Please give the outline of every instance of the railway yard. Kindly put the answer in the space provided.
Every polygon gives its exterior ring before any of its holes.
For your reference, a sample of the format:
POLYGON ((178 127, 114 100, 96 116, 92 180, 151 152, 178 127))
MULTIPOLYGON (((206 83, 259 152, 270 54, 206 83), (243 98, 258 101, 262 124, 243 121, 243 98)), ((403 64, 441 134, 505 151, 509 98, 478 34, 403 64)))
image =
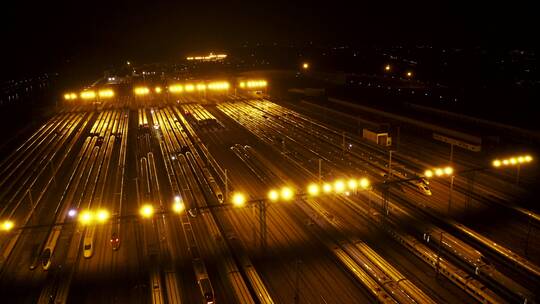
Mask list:
MULTIPOLYGON (((457 149, 449 163, 448 146, 404 129, 396 152, 369 142, 356 132, 356 122, 335 112, 324 112, 315 106, 251 94, 189 95, 170 99, 146 96, 128 104, 105 103, 99 107, 71 104, 63 107, 51 118, 20 141, 0 162, 0 220, 6 231, 0 231, 0 293, 7 303, 416 303, 537 303, 540 286, 540 214, 519 202, 530 195, 526 174, 520 186, 513 184, 513 172, 492 169, 491 160, 457 149), (452 165, 453 177, 426 177, 425 170, 452 165)), ((530 170, 537 168, 534 159, 530 170)))

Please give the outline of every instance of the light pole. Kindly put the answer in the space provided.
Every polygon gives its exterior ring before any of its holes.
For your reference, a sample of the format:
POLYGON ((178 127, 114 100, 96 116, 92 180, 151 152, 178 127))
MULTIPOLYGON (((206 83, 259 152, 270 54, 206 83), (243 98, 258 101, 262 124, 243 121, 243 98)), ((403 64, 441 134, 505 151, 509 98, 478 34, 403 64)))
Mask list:
POLYGON ((389 151, 389 156, 388 173, 388 179, 391 179, 392 173, 392 168, 391 170, 392 162, 392 153, 396 151, 390 150, 389 151))
POLYGON ((448 214, 450 217, 451 212, 452 198, 455 175, 452 175, 451 177, 449 193, 448 210, 448 214))
POLYGON ((320 184, 322 180, 322 160, 320 157, 318 160, 318 178, 320 184))
POLYGON ((519 185, 519 181, 521 168, 521 164, 528 163, 532 161, 533 160, 532 156, 528 155, 523 155, 519 156, 516 156, 500 160, 499 159, 495 159, 492 163, 492 165, 496 168, 508 166, 516 166, 516 182, 515 180, 516 185, 519 185))

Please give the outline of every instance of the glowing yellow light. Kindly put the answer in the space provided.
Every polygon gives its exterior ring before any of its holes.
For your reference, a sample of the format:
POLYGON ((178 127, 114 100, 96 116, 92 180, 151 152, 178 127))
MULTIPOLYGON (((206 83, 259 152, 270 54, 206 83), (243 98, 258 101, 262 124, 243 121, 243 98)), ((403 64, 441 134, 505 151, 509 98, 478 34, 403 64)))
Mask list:
POLYGON ((505 159, 502 161, 503 165, 508 165, 509 164, 509 160, 507 159, 505 159))
POLYGON ((240 193, 236 192, 238 193, 234 193, 232 197, 232 201, 233 205, 237 207, 241 207, 245 205, 246 201, 246 198, 244 194, 240 193))
POLYGON ((200 83, 196 85, 196 87, 198 91, 202 91, 206 89, 206 85, 204 83, 200 83))
POLYGON ((71 93, 70 95, 70 99, 73 99, 71 100, 76 99, 77 99, 77 94, 75 93, 71 93))
POLYGON ((440 168, 436 168, 435 171, 435 175, 438 176, 442 176, 444 174, 444 170, 440 168))
POLYGON ((84 91, 80 93, 80 97, 83 99, 94 99, 96 97, 96 93, 93 91, 84 91))
POLYGON ((98 94, 100 98, 110 98, 114 96, 114 91, 110 89, 99 90, 98 94))
POLYGON ((155 88, 155 92, 159 94, 160 93, 162 92, 162 88, 158 86, 156 87, 155 88))
POLYGON ((317 196, 319 193, 320 192, 319 185, 318 185, 314 183, 312 184, 310 184, 307 189, 308 190, 308 194, 312 196, 317 196))
POLYGON ((453 172, 454 171, 452 167, 448 166, 444 168, 444 174, 449 175, 451 175, 453 172))
POLYGON ((517 162, 516 158, 512 157, 514 158, 512 158, 509 160, 512 165, 516 164, 517 162))
POLYGON ((329 193, 332 191, 332 187, 331 184, 327 183, 326 183, 324 184, 323 185, 323 192, 325 193, 329 193))
POLYGON ((207 86, 209 90, 225 90, 229 89, 230 85, 228 82, 213 82, 209 83, 208 86, 207 86))
POLYGON ((279 198, 279 194, 276 190, 272 190, 270 191, 269 191, 268 195, 268 199, 271 201, 277 201, 279 198))
POLYGON ((193 92, 195 90, 195 86, 192 84, 186 84, 184 88, 185 90, 185 91, 189 92, 193 92))
POLYGON ((337 180, 334 184, 334 189, 336 193, 340 193, 344 192, 345 188, 345 183, 341 180, 337 180))
POLYGON ((283 200, 287 201, 292 199, 294 195, 294 192, 291 188, 287 187, 283 187, 281 190, 281 196, 283 200))
POLYGON ((210 53, 209 55, 205 56, 190 56, 185 58, 190 61, 192 60, 207 61, 213 61, 222 60, 226 58, 227 56, 227 54, 216 54, 210 53))
POLYGON ((182 85, 176 84, 177 85, 173 85, 169 86, 169 92, 174 93, 179 93, 183 91, 184 89, 182 85))
POLYGON ((356 190, 358 186, 358 184, 357 180, 353 179, 350 179, 347 184, 349 190, 356 190))
POLYGON ((14 225, 14 223, 13 222, 9 220, 6 220, 2 223, 1 228, 1 229, 5 231, 9 231, 13 229, 14 225))
POLYGON ((308 69, 309 67, 309 63, 303 63, 302 65, 303 69, 308 69))
POLYGON ((391 67, 390 65, 386 65, 385 67, 385 71, 390 71, 391 67))
POLYGON ((359 183, 360 185, 363 189, 367 189, 370 185, 370 181, 366 178, 362 178, 359 183))
POLYGON ((94 216, 92 212, 87 210, 82 212, 81 212, 79 216, 79 220, 81 224, 86 225, 91 223, 93 219, 94 216))
POLYGON ((149 90, 147 87, 137 87, 134 89, 134 93, 137 95, 145 95, 149 94, 150 91, 149 90))
POLYGON ((182 213, 185 210, 185 206, 182 202, 178 201, 174 203, 172 207, 173 211, 174 212, 178 214, 182 213))
POLYGON ((96 216, 97 220, 102 223, 106 221, 110 216, 109 212, 106 210, 105 210, 102 209, 97 211, 96 216))
POLYGON ((500 167, 501 165, 501 161, 497 159, 495 160, 494 160, 492 164, 493 164, 494 167, 500 167))
POLYGON ((66 100, 70 100, 71 99, 71 95, 69 94, 64 94, 64 99, 66 100))
POLYGON ((412 77, 413 73, 412 75, 412 71, 411 73, 410 71, 406 73, 407 78, 408 77, 412 77))
POLYGON ((524 158, 525 161, 527 162, 531 162, 533 160, 532 156, 528 155, 527 154, 524 158))
POLYGON ((142 206, 139 211, 140 215, 145 218, 149 218, 153 216, 154 212, 154 210, 153 206, 149 204, 146 204, 142 206))
POLYGON ((247 87, 248 88, 259 88, 266 87, 267 85, 267 81, 265 80, 250 80, 246 82, 241 82, 240 85, 241 88, 247 87))
POLYGON ((425 176, 429 178, 431 178, 434 174, 432 170, 426 170, 424 173, 425 176))

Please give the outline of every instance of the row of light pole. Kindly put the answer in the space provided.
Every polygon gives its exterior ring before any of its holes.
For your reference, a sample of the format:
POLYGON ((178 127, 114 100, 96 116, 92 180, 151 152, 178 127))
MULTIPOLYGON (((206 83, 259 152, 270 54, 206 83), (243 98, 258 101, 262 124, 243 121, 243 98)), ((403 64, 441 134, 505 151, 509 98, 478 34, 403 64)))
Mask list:
MULTIPOLYGON (((492 161, 492 166, 495 168, 516 167, 517 171, 516 176, 516 184, 519 184, 519 177, 521 165, 529 163, 533 161, 532 156, 528 155, 522 155, 518 156, 514 156, 502 159, 496 159, 492 161)), ((452 199, 453 192, 454 180, 457 175, 458 174, 454 174, 454 168, 450 166, 437 168, 429 169, 424 172, 424 177, 428 178, 441 177, 450 177, 449 191, 448 208, 448 214, 450 215, 451 211, 452 199)), ((481 167, 463 171, 466 172, 472 172, 473 174, 478 171, 489 169, 489 167, 481 167)), ((472 192, 472 184, 470 190, 472 192)))
MULTIPOLYGON (((232 207, 243 207, 249 203, 258 204, 261 209, 266 209, 266 202, 290 201, 297 197, 315 197, 319 195, 338 194, 348 195, 359 190, 365 190, 371 187, 370 181, 366 178, 357 179, 353 178, 348 180, 338 179, 332 183, 328 182, 321 182, 319 176, 319 182, 310 184, 306 188, 306 192, 295 193, 294 188, 285 186, 280 189, 273 189, 269 191, 266 198, 260 198, 248 200, 245 194, 241 192, 235 192, 230 196, 226 195, 226 202, 218 207, 234 206, 232 207)), ((107 222, 111 217, 110 212, 105 209, 77 211, 74 209, 68 211, 68 217, 73 218, 77 217, 80 223, 84 225, 96 224, 107 222)), ((450 177, 449 195, 448 204, 448 214, 450 214, 451 210, 454 181, 456 175, 452 166, 434 168, 425 171, 423 176, 414 179, 446 177, 450 177)), ((521 165, 529 163, 533 161, 532 155, 521 155, 500 159, 496 159, 492 162, 492 166, 496 168, 512 167, 513 166, 517 167, 517 173, 516 182, 519 182, 519 174, 521 165)), ((180 196, 175 196, 171 209, 173 213, 183 213, 186 207, 180 196)), ((148 218, 153 216, 156 212, 154 208, 151 204, 146 204, 140 207, 139 214, 144 218, 148 218)), ((15 227, 15 223, 9 219, 0 222, 0 231, 12 231, 15 227)), ((473 168, 465 172, 474 172, 489 169, 486 167, 473 168)), ((387 185, 395 183, 407 182, 413 179, 406 179, 405 180, 387 181, 387 185)), ((391 154, 390 152, 389 177, 391 176, 391 154)), ((205 208, 213 208, 211 205, 205 208)), ((165 210, 159 213, 167 213, 165 210)))

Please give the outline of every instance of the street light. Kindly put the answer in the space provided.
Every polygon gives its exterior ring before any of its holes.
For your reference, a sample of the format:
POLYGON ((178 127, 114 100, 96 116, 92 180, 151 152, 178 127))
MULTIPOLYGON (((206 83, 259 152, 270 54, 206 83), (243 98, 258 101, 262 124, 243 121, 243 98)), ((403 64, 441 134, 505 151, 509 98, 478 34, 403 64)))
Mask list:
POLYGON ((110 98, 114 97, 114 91, 111 89, 103 89, 98 92, 98 96, 101 98, 110 98))
POLYGON ((173 211, 174 212, 178 214, 182 213, 185 209, 185 206, 181 199, 181 197, 177 195, 177 196, 174 197, 174 202, 172 207, 173 211))
POLYGON ((106 210, 102 209, 100 210, 98 210, 96 214, 97 221, 101 223, 105 222, 110 217, 110 213, 106 210))
POLYGON ((96 94, 95 91, 84 91, 80 93, 80 97, 85 100, 94 99, 96 98, 96 94))
POLYGON ((409 72, 406 72, 406 76, 409 78, 410 78, 414 75, 413 74, 411 71, 407 71, 409 72))
POLYGON ((294 192, 291 188, 287 187, 283 187, 281 190, 281 197, 284 201, 288 201, 292 199, 294 196, 294 192))
POLYGON ((310 65, 309 67, 309 63, 305 62, 302 64, 302 68, 305 70, 309 69, 310 65))
POLYGON ((169 92, 172 93, 179 93, 183 92, 184 87, 183 86, 179 84, 177 84, 169 86, 169 92))
POLYGON ((153 206, 149 204, 146 204, 142 206, 139 211, 141 216, 145 218, 149 218, 153 216, 154 212, 154 210, 153 206))
POLYGON ((322 189, 323 187, 323 192, 327 194, 331 192, 332 190, 332 185, 328 183, 324 183, 322 189))
POLYGON ((93 219, 93 214, 91 211, 87 210, 86 210, 82 212, 81 212, 79 216, 79 222, 84 225, 87 225, 91 223, 93 219))
POLYGON ((449 166, 447 166, 443 168, 435 168, 430 170, 426 170, 424 174, 424 176, 428 178, 432 178, 434 175, 438 177, 446 176, 450 176, 451 180, 450 181, 449 189, 448 210, 448 214, 450 214, 451 210, 452 200, 453 188, 455 176, 453 167, 449 166))
POLYGON ((1 225, 1 230, 5 231, 9 231, 13 229, 14 225, 14 222, 10 220, 5 220, 1 225))
POLYGON ((195 90, 195 86, 192 84, 186 84, 184 87, 185 91, 188 92, 193 92, 195 90))
POLYGON ((67 100, 73 100, 77 99, 77 94, 75 93, 68 93, 64 94, 64 99, 67 100))
POLYGON ((337 193, 341 193, 345 191, 345 185, 344 181, 340 180, 336 180, 334 184, 334 191, 337 193))
POLYGON ((156 88, 155 86, 155 91, 158 95, 159 94, 162 92, 162 88, 158 86, 156 88))
POLYGON ((149 94, 149 89, 146 87, 137 87, 134 89, 134 93, 137 95, 145 95, 149 94))
POLYGON ((361 179, 360 179, 359 183, 361 188, 365 189, 369 188, 370 184, 370 182, 367 178, 363 178, 361 179))
POLYGON ((310 184, 307 189, 308 194, 312 196, 317 196, 319 193, 320 192, 319 185, 318 185, 314 183, 312 184, 310 184))
POLYGON ((232 202, 235 207, 242 207, 244 206, 246 202, 246 198, 244 194, 239 192, 237 192, 233 194, 232 198, 232 202))
POLYGON ((391 70, 391 67, 388 63, 384 68, 385 71, 388 72, 391 70))
POLYGON ((274 201, 274 202, 278 200, 279 198, 279 194, 277 190, 270 190, 268 194, 268 198, 270 201, 274 201))
POLYGON ((519 184, 519 181, 521 166, 523 164, 532 162, 533 158, 531 155, 521 155, 519 156, 515 156, 500 160, 499 159, 495 159, 492 163, 492 165, 496 168, 498 168, 506 166, 516 166, 516 184, 519 184))
POLYGON ((347 184, 349 189, 353 191, 357 189, 358 185, 358 184, 357 180, 354 179, 350 179, 347 184))

